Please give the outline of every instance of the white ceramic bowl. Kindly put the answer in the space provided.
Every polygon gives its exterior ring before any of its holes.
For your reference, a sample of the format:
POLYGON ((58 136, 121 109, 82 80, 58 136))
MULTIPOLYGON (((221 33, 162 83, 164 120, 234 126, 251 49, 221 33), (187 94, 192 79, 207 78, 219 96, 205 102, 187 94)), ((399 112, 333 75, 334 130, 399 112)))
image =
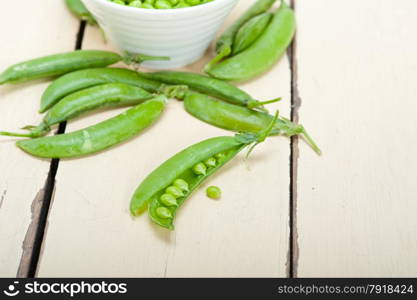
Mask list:
POLYGON ((122 51, 157 56, 170 56, 170 61, 150 61, 142 64, 146 67, 157 69, 176 68, 190 64, 201 58, 225 20, 236 4, 238 0, 215 0, 208 3, 187 8, 173 9, 146 9, 129 7, 113 3, 107 0, 82 0, 104 30, 109 40, 122 51))

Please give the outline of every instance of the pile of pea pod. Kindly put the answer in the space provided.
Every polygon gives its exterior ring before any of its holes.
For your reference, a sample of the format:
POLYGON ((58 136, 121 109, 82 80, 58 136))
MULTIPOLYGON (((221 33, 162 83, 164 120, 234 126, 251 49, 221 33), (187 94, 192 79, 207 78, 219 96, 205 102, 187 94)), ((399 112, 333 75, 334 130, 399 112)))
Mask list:
POLYGON ((181 8, 190 7, 214 1, 215 0, 107 0, 109 1, 118 4, 132 7, 150 9, 174 9, 181 8))
POLYGON ((243 81, 255 78, 268 70, 282 57, 292 40, 295 32, 296 26, 295 16, 293 10, 282 0, 279 8, 274 13, 268 11, 277 0, 258 0, 223 33, 216 44, 216 57, 204 67, 205 72, 211 76, 220 79, 230 81, 243 81))
MULTIPOLYGON (((85 156, 105 150, 134 137, 157 121, 162 114, 169 98, 175 98, 183 102, 184 109, 195 118, 214 126, 235 132, 234 136, 217 137, 202 141, 183 150, 165 162, 147 177, 139 186, 132 197, 130 209, 132 215, 137 216, 146 210, 155 223, 165 228, 173 229, 176 212, 181 206, 202 183, 243 150, 248 149, 248 156, 256 145, 275 135, 283 135, 289 137, 301 135, 318 154, 320 150, 308 134, 302 125, 295 124, 277 113, 273 115, 269 114, 264 105, 278 101, 280 98, 263 101, 255 99, 243 90, 224 80, 199 74, 173 71, 142 72, 125 68, 108 67, 118 62, 124 62, 128 65, 140 63, 147 60, 163 60, 168 58, 128 54, 123 56, 112 52, 96 50, 80 50, 38 58, 13 65, 0 74, 0 84, 14 84, 42 78, 55 78, 41 96, 39 112, 45 114, 41 123, 23 127, 27 132, 17 133, 0 131, 0 135, 23 137, 27 138, 16 143, 19 148, 33 156, 45 158, 72 158, 85 156), (100 109, 114 107, 128 107, 122 114, 89 127, 70 133, 46 136, 54 126, 100 109)), ((209 198, 219 199, 222 191, 216 187, 209 187, 206 192, 209 198)), ((219 47, 243 47, 244 42, 240 42, 219 47)), ((258 23, 265 18, 258 14, 251 22, 258 23)), ((265 3, 265 0, 258 0, 250 11, 260 3, 265 3)), ((79 17, 91 19, 84 11, 79 17)), ((289 10, 287 6, 282 5, 280 9, 289 10)), ((238 37, 239 30, 235 30, 238 37)))

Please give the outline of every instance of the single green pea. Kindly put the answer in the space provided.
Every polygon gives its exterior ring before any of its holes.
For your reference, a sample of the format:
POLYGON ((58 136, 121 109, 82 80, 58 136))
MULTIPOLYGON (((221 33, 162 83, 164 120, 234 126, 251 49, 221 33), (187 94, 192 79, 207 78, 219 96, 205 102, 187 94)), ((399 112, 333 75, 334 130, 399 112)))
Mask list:
POLYGON ((207 188, 206 193, 209 198, 214 199, 220 199, 222 193, 220 188, 215 186, 211 186, 207 188))
POLYGON ((207 168, 205 164, 203 163, 199 163, 195 165, 192 169, 193 172, 197 175, 201 175, 205 176, 207 172, 207 168))
POLYGON ((153 5, 149 3, 146 3, 146 2, 142 4, 142 8, 149 9, 154 9, 153 5))
POLYGON ((177 202, 175 197, 173 195, 169 194, 163 194, 160 198, 161 203, 169 207, 174 206, 172 207, 176 207, 178 206, 178 202, 177 202))
POLYGON ((174 181, 173 185, 178 188, 182 191, 189 192, 189 185, 185 180, 181 179, 178 179, 174 181))
POLYGON ((170 2, 166 0, 157 0, 155 3, 155 8, 160 9, 171 9, 172 7, 172 6, 170 2))
POLYGON ((205 165, 211 168, 215 167, 217 164, 217 160, 213 157, 208 158, 205 162, 204 160, 204 163, 205 165))
POLYGON ((174 186, 171 186, 167 188, 166 191, 167 194, 170 194, 176 198, 183 197, 184 195, 182 191, 178 188, 174 186))
POLYGON ((156 214, 162 219, 172 219, 173 217, 172 213, 171 212, 168 208, 162 207, 160 207, 156 209, 156 214))
POLYGON ((186 0, 180 0, 179 3, 174 7, 177 8, 183 8, 190 7, 190 6, 189 4, 184 1, 186 0))
POLYGON ((39 126, 26 128, 31 132, 25 134, 8 132, 0 132, 0 135, 27 137, 36 138, 44 135, 50 132, 52 126, 72 119, 89 112, 102 108, 120 107, 139 104, 153 97, 152 94, 138 87, 121 83, 110 83, 96 86, 79 91, 65 97, 47 112, 39 126))
POLYGON ((91 25, 96 25, 97 23, 93 16, 91 14, 85 6, 81 1, 82 0, 65 0, 67 6, 72 13, 79 18, 86 21, 91 25))
POLYGON ((223 153, 217 153, 216 155, 215 153, 215 157, 218 161, 219 160, 223 159, 227 156, 223 153))
POLYGON ((187 2, 188 4, 193 6, 198 5, 200 4, 200 0, 185 0, 186 4, 187 2))
POLYGON ((142 2, 139 0, 134 0, 136 1, 131 1, 129 4, 130 8, 131 7, 141 8, 142 6, 142 2))

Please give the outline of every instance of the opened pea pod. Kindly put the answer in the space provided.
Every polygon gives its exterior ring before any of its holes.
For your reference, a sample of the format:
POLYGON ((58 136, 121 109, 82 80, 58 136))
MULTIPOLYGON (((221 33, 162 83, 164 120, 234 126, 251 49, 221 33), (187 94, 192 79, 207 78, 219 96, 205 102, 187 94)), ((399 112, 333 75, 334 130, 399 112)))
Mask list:
POLYGON ((272 129, 275 119, 273 119, 268 127, 262 132, 258 134, 251 134, 249 133, 239 134, 233 137, 219 137, 213 138, 203 141, 185 149, 169 159, 154 171, 142 182, 133 195, 131 202, 130 208, 132 216, 138 216, 148 208, 149 214, 152 220, 157 224, 168 229, 174 229, 174 220, 176 213, 179 208, 191 194, 195 190, 207 179, 246 148, 252 145, 249 151, 256 145, 264 141, 272 129))
POLYGON ((126 54, 126 57, 113 52, 96 50, 78 50, 72 52, 56 54, 38 58, 13 65, 8 68, 2 73, 0 73, 0 84, 11 83, 18 83, 47 77, 51 77, 60 75, 77 70, 91 68, 105 67, 122 61, 127 64, 138 63, 150 60, 169 60, 169 57, 159 57, 136 54, 126 54))
POLYGON ((87 128, 70 133, 33 139, 19 141, 16 143, 19 148, 28 153, 35 156, 45 158, 71 158, 84 156, 98 152, 123 142, 135 136, 155 122, 164 110, 167 100, 165 96, 161 95, 131 108, 117 116, 87 128))

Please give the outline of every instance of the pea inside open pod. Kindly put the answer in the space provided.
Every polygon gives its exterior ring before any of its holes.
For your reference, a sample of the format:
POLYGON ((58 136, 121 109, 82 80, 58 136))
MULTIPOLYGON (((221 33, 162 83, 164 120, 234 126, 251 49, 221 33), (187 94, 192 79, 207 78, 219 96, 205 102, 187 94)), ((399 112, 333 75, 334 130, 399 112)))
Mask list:
MULTIPOLYGON (((148 208, 149 214, 153 222, 167 229, 174 229, 174 220, 178 210, 191 193, 220 168, 232 159, 240 152, 248 146, 257 144, 264 141, 271 131, 278 116, 277 114, 265 131, 259 134, 252 134, 244 133, 233 136, 217 137, 205 140, 189 147, 175 155, 166 161, 149 175, 145 179, 136 190, 131 201, 130 209, 133 216, 138 216, 148 208), (167 194, 173 196, 177 202, 167 202, 167 194), (200 172, 204 164, 204 172, 200 172), (182 185, 177 184, 181 181, 182 185), (210 161, 210 164, 205 164, 210 161)), ((253 148, 252 146, 248 153, 249 154, 253 148)))

